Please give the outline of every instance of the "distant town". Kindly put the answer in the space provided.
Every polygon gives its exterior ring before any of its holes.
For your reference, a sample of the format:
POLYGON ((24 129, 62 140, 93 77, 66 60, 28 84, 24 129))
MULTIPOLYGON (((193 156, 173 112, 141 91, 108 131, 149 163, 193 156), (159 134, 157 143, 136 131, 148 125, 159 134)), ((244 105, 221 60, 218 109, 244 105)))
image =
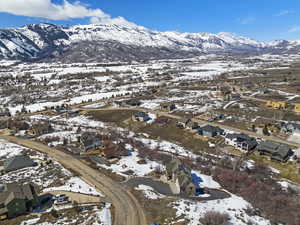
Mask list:
POLYGON ((174 224, 178 225, 207 224, 213 219, 220 224, 299 224, 300 142, 300 83, 298 58, 279 56, 235 57, 210 55, 204 58, 199 57, 182 60, 161 60, 144 63, 80 64, 0 62, 0 86, 0 214, 1 224, 120 224, 143 225, 174 224))

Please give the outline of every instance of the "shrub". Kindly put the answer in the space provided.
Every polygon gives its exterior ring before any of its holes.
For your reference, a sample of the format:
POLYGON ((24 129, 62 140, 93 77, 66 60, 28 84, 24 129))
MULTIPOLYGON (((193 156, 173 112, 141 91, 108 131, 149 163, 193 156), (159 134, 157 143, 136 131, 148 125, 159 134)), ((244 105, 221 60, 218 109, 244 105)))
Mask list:
POLYGON ((206 212, 204 216, 200 219, 200 222, 204 225, 229 225, 229 221, 230 219, 229 215, 225 213, 221 213, 213 211, 208 211, 210 212, 206 212))

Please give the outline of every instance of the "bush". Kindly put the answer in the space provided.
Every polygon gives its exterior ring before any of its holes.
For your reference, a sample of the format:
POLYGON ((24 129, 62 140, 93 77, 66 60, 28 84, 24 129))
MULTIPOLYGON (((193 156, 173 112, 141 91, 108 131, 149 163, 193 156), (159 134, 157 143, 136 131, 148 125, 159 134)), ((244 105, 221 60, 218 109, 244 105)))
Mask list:
POLYGON ((230 219, 229 215, 225 213, 222 213, 211 211, 207 212, 206 212, 204 216, 200 219, 200 222, 204 225, 229 225, 229 221, 230 219))
POLYGON ((300 199, 298 195, 288 190, 283 190, 279 184, 268 175, 268 170, 264 166, 257 164, 253 170, 247 172, 243 171, 237 171, 221 168, 214 169, 213 174, 214 179, 221 184, 222 187, 235 194, 239 195, 252 204, 253 208, 260 209, 264 216, 269 219, 275 224, 282 223, 292 225, 300 225, 300 199))

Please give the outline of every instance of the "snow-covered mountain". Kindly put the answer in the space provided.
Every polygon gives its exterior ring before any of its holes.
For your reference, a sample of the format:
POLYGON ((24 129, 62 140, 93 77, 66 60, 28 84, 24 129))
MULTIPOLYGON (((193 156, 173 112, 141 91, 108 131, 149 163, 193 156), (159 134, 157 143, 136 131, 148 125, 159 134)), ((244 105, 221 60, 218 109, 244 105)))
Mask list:
POLYGON ((0 29, 0 59, 19 59, 28 61, 35 60, 87 61, 145 60, 152 59, 177 58, 190 57, 208 53, 233 54, 245 54, 278 53, 294 53, 300 51, 300 41, 276 41, 269 43, 259 42, 248 38, 236 36, 232 34, 228 33, 208 34, 210 33, 182 33, 174 31, 164 32, 155 31, 133 24, 121 18, 118 22, 93 25, 81 25, 70 27, 64 27, 51 24, 36 24, 14 29, 0 29))

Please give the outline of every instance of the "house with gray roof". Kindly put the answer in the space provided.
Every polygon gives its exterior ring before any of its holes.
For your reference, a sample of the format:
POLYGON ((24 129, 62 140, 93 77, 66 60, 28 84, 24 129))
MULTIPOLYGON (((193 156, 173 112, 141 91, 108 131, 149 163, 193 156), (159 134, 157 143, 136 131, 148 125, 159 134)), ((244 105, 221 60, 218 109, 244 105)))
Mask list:
POLYGON ((182 118, 178 120, 177 123, 177 127, 184 129, 185 128, 191 128, 193 123, 192 122, 191 118, 182 118))
POLYGON ((179 187, 180 193, 176 193, 191 196, 196 194, 197 188, 196 184, 194 183, 192 178, 191 169, 185 166, 180 160, 175 158, 176 159, 171 160, 166 166, 166 172, 167 180, 174 183, 179 187))
POLYGON ((258 144, 255 138, 250 137, 247 135, 243 134, 231 133, 227 133, 225 137, 225 144, 232 146, 241 151, 246 152, 255 149, 255 148, 257 145, 258 144))
POLYGON ((12 157, 4 161, 3 169, 5 172, 9 172, 14 171, 25 168, 30 167, 36 166, 36 164, 29 156, 25 155, 18 155, 13 157, 12 157))
POLYGON ((102 143, 103 144, 100 138, 100 137, 97 136, 97 134, 88 132, 84 132, 80 138, 80 146, 82 151, 85 152, 102 147, 102 143))
POLYGON ((284 123, 286 124, 282 124, 282 131, 286 133, 296 134, 300 134, 300 124, 294 123, 284 123))
POLYGON ((25 213, 30 211, 34 208, 39 205, 38 199, 37 192, 38 194, 36 187, 31 184, 23 184, 11 183, 9 184, 0 184, 0 220, 6 219, 8 218, 12 218, 25 214, 25 213))
POLYGON ((200 127, 198 129, 198 134, 205 137, 213 137, 221 135, 224 133, 224 130, 218 127, 213 126, 209 125, 204 125, 206 126, 200 127))
POLYGON ((149 117, 148 113, 140 111, 140 112, 135 113, 132 118, 134 121, 147 122, 151 120, 150 115, 149 117))
POLYGON ((257 148, 258 152, 263 155, 268 155, 272 158, 271 159, 283 162, 287 160, 289 157, 293 155, 293 152, 289 146, 284 144, 272 142, 273 141, 265 141, 260 143, 257 148))

